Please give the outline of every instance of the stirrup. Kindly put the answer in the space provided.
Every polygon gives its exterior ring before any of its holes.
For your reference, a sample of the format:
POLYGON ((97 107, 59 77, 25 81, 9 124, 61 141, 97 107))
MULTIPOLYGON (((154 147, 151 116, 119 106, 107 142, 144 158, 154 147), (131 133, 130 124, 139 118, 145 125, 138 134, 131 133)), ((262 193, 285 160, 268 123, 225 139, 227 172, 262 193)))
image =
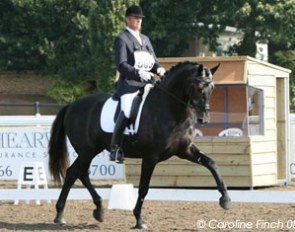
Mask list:
POLYGON ((124 156, 123 152, 119 146, 115 146, 112 150, 111 148, 110 159, 110 161, 113 161, 120 164, 124 163, 124 156))

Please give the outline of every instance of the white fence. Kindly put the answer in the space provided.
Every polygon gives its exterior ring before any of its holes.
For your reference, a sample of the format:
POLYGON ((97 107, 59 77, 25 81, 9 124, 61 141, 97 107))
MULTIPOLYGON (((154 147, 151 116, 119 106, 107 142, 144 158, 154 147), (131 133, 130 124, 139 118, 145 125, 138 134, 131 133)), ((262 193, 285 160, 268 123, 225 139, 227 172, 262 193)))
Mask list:
MULTIPOLYGON (((22 162, 31 161, 40 161, 44 162, 47 173, 48 175, 48 169, 47 165, 48 161, 47 146, 50 133, 50 128, 55 116, 43 116, 37 115, 35 116, 0 116, 0 179, 18 179, 18 173, 22 162)), ((119 165, 108 160, 108 152, 102 152, 93 159, 90 170, 90 177, 93 179, 125 179, 124 169, 124 165, 119 165)), ((291 178, 295 178, 295 114, 290 114, 290 150, 291 154, 290 165, 291 178)), ((70 160, 73 162, 77 155, 71 146, 69 148, 70 160)))
MULTIPOLYGON (((0 179, 17 179, 21 163, 27 160, 31 162, 41 160, 45 165, 47 169, 47 145, 50 133, 50 128, 55 116, 40 116, 0 116, 0 179)), ((189 190, 191 193, 189 199, 187 190, 177 190, 151 189, 146 200, 168 200, 213 201, 218 200, 217 191, 199 190, 189 190), (186 191, 179 193, 174 191, 186 191), (199 191, 207 191, 205 194, 199 191), (173 196, 172 198, 166 197, 173 196)), ((124 165, 118 165, 113 162, 108 162, 108 153, 98 154, 91 164, 90 173, 91 178, 96 179, 124 179, 124 165)), ((57 199, 60 190, 56 189, 0 189, 0 200, 46 200, 57 199)), ((234 201, 245 201, 245 199, 249 199, 254 202, 262 202, 295 203, 294 192, 260 192, 252 191, 248 192, 242 191, 230 191, 230 195, 234 201)), ((295 178, 295 114, 290 115, 291 127, 291 153, 290 170, 293 178, 295 178)), ((83 199, 87 200, 91 198, 86 189, 72 189, 69 195, 69 199, 83 199)), ((101 195, 103 199, 109 199, 110 193, 110 189, 100 189, 96 189, 101 195)), ((72 148, 69 146, 71 162, 76 156, 72 148)))
MULTIPOLYGON (((27 162, 44 162, 47 177, 50 177, 48 170, 48 156, 47 147, 50 135, 51 125, 56 116, 43 116, 37 115, 35 116, 0 116, 0 179, 11 180, 19 179, 19 171, 22 163, 27 162)), ((124 165, 117 164, 109 161, 109 153, 105 151, 96 156, 93 160, 90 167, 90 178, 95 179, 125 179, 124 169, 124 165)), ((70 160, 72 162, 76 159, 77 155, 71 145, 69 143, 68 148, 70 160)))

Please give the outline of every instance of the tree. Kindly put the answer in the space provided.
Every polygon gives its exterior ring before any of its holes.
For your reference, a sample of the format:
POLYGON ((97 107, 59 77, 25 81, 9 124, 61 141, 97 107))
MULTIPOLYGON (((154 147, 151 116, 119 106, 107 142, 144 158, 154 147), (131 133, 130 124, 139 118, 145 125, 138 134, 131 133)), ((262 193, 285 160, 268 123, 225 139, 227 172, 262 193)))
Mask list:
MULTIPOLYGON (((61 28, 57 31, 67 31, 68 36, 60 36, 52 41, 53 45, 48 52, 54 54, 52 62, 49 67, 53 71, 57 70, 58 75, 57 80, 60 85, 53 85, 53 92, 50 92, 52 96, 56 96, 56 91, 60 86, 62 94, 67 89, 73 92, 73 97, 68 98, 71 101, 84 94, 85 84, 85 80, 93 79, 97 81, 98 91, 112 91, 115 77, 115 68, 113 58, 113 43, 114 37, 124 28, 124 13, 127 6, 136 1, 113 1, 93 0, 84 2, 79 1, 70 3, 66 2, 62 2, 58 1, 60 5, 57 9, 62 10, 61 14, 61 26, 67 28, 61 28), (62 62, 63 66, 60 65, 62 62)), ((62 95, 61 101, 67 101, 62 95)))
POLYGON ((40 44, 40 35, 39 30, 41 29, 39 23, 42 22, 42 12, 40 12, 42 3, 31 0, 21 1, 4 0, 0 2, 0 49, 1 53, 0 60, 0 69, 9 70, 22 70, 26 69, 35 70, 39 70, 44 67, 46 58, 43 54, 39 52, 40 44))
POLYGON ((119 0, 113 1, 108 1, 100 0, 98 4, 90 11, 89 18, 89 23, 90 29, 89 33, 90 37, 90 50, 93 51, 93 57, 92 59, 95 72, 98 76, 99 90, 103 91, 107 91, 112 90, 115 78, 115 72, 113 44, 114 38, 122 31, 125 26, 125 12, 128 6, 134 4, 138 4, 138 0, 126 1, 119 0))
MULTIPOLYGON (((274 54, 273 59, 275 63, 282 66, 283 67, 288 68, 292 70, 295 70, 295 50, 290 50, 288 51, 279 51, 274 54)), ((290 87, 290 101, 291 105, 295 105, 295 75, 294 71, 293 71, 290 76, 290 81, 289 79, 290 87)))
POLYGON ((52 77, 52 87, 48 94, 60 102, 67 102, 72 101, 78 97, 85 94, 85 84, 89 80, 93 80, 97 81, 99 91, 109 91, 113 89, 113 85, 115 74, 115 68, 113 58, 113 42, 114 38, 124 27, 124 14, 127 7, 132 4, 138 3, 138 0, 114 0, 110 1, 98 0, 81 1, 77 0, 62 1, 58 0, 29 0, 25 1, 13 0, 3 0, 0 4, 0 47, 1 51, 0 62, 0 69, 9 70, 35 70, 42 71, 46 74, 52 77))
MULTIPOLYGON (((143 22, 143 32, 149 34, 155 46, 158 56, 181 56, 183 52, 188 46, 188 40, 194 36, 197 36, 204 39, 204 43, 209 44, 211 51, 216 51, 218 47, 217 39, 220 32, 224 30, 226 26, 238 26, 236 22, 241 22, 237 16, 236 18, 237 13, 245 1, 235 0, 213 1, 215 0, 201 0, 197 1, 193 0, 176 1, 172 0, 164 0, 151 2, 147 0, 141 0, 142 7, 146 16, 143 22)), ((253 37, 247 37, 248 40, 253 37)), ((251 30, 247 33, 250 34, 251 30)))
POLYGON ((220 31, 223 31, 226 26, 231 26, 235 27, 243 32, 244 36, 240 45, 236 48, 239 54, 246 55, 255 56, 256 48, 256 42, 270 42, 284 44, 283 46, 294 46, 295 42, 294 30, 295 28, 295 0, 278 1, 268 0, 247 0, 243 1, 237 0, 226 0, 222 1, 206 0, 195 1, 193 0, 175 1, 171 0, 164 0, 151 2, 147 0, 141 0, 141 4, 143 8, 146 17, 143 22, 143 31, 150 35, 155 45, 155 49, 159 56, 180 56, 187 46, 187 40, 193 36, 204 37, 205 42, 209 44, 212 51, 216 50, 218 46, 216 40, 220 31))
MULTIPOLYGON (((85 93, 85 84, 89 80, 96 81, 99 91, 111 91, 113 87, 115 68, 113 60, 113 39, 124 27, 124 13, 127 7, 132 4, 138 4, 139 0, 91 0, 87 1, 75 0, 62 1, 58 0, 1 0, 0 5, 0 69, 9 70, 37 70, 53 77, 53 84, 50 94, 60 102, 68 102, 85 93)), ((245 34, 240 46, 235 47, 239 54, 255 56, 256 41, 268 41, 270 49, 270 61, 279 61, 274 55, 277 51, 295 50, 295 0, 276 1, 270 0, 226 0, 222 1, 208 0, 185 0, 181 1, 167 0, 150 1, 146 0, 141 0, 140 3, 146 16, 143 21, 143 32, 150 36, 158 56, 180 56, 187 47, 187 41, 194 36, 202 37, 205 43, 209 44, 212 51, 216 51, 218 47, 217 40, 219 32, 223 31, 226 26, 235 26, 245 34)))
POLYGON ((274 46, 278 46, 287 48, 295 45, 295 36, 294 32, 295 26, 295 0, 278 1, 268 0, 248 0, 246 1, 239 1, 235 2, 234 7, 236 9, 235 13, 231 16, 230 25, 234 26, 241 30, 244 34, 243 39, 237 48, 238 54, 255 56, 256 50, 256 42, 266 42, 271 44, 274 46))
MULTIPOLYGON (((256 42, 267 42, 269 45, 269 58, 270 62, 295 70, 292 60, 295 48, 295 0, 276 1, 270 0, 226 0, 222 1, 204 0, 195 1, 191 0, 176 1, 170 0, 153 1, 141 0, 141 4, 146 17, 143 22, 143 32, 149 34, 153 43, 158 56, 180 56, 187 47, 187 42, 189 38, 196 36, 204 38, 205 43, 209 44, 211 51, 216 51, 218 45, 216 40, 219 32, 223 30, 227 26, 232 26, 243 32, 244 36, 240 44, 232 48, 231 52, 237 53, 243 55, 256 56, 256 42)), ((293 73, 290 78, 291 94, 291 99, 295 105, 295 88, 294 77, 293 73)))
POLYGON ((189 38, 197 35, 204 38, 206 43, 210 44, 212 49, 216 48, 217 45, 216 40, 218 36, 218 33, 224 29, 224 25, 219 23, 222 16, 220 13, 224 7, 223 2, 232 2, 230 1, 219 1, 209 0, 205 1, 185 0, 181 1, 167 0, 155 1, 141 0, 141 5, 143 9, 145 17, 143 21, 143 32, 150 35, 154 45, 156 52, 158 56, 180 56, 187 47, 188 46, 187 42, 189 38))

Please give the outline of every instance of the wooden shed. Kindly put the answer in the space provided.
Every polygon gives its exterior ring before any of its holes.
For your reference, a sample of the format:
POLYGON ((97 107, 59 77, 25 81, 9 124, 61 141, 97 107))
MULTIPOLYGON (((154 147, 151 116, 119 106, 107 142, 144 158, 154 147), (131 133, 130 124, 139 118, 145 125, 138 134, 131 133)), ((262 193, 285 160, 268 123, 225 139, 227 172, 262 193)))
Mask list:
MULTIPOLYGON (((290 160, 289 101, 289 78, 290 70, 246 56, 236 57, 208 57, 164 58, 158 59, 166 69, 177 63, 188 60, 198 62, 210 68, 220 63, 220 67, 213 77, 216 86, 211 99, 211 123, 203 127, 197 127, 194 142, 200 149, 215 160, 226 183, 230 187, 247 187, 270 186, 290 180, 289 164, 290 160)), ((193 163, 174 157, 157 165, 151 180, 151 186, 180 187, 215 187, 216 183, 210 172, 203 167, 193 163)), ((128 182, 138 186, 139 181, 141 160, 130 159, 126 160, 126 177, 128 182)))

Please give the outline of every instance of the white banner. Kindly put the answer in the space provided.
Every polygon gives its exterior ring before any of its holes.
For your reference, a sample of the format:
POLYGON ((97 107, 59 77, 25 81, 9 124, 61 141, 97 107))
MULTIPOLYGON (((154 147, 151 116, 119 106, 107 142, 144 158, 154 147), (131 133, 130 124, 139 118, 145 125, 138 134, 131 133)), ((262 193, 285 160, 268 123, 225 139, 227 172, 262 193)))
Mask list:
MULTIPOLYGON (((14 127, 6 128, 0 127, 0 180, 7 180, 18 179, 20 167, 23 162, 43 162, 46 170, 47 178, 50 179, 50 175, 48 169, 48 143, 50 136, 50 127, 14 127)), ((109 153, 105 151, 96 156, 92 161, 90 168, 89 173, 91 179, 124 179, 124 165, 117 164, 109 161, 109 153)), ((71 163, 76 159, 77 155, 71 145, 68 144, 69 157, 71 163)))

